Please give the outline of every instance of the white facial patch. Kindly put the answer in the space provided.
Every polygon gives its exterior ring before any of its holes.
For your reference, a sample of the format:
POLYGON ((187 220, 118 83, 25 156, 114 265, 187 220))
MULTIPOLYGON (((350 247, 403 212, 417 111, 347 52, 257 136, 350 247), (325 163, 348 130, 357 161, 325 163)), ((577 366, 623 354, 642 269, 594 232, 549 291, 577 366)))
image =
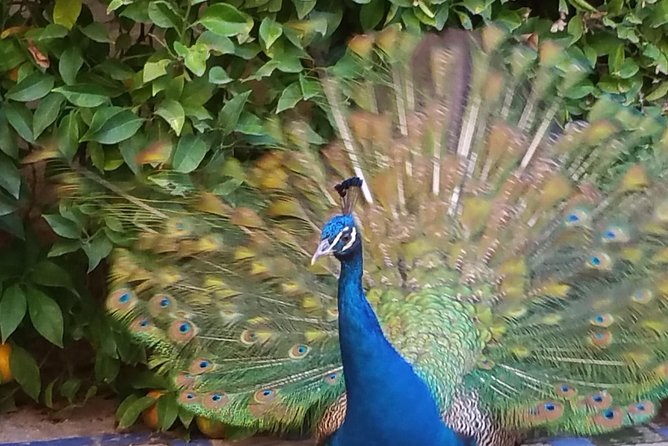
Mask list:
MULTIPOLYGON (((353 227, 351 232, 350 235, 350 239, 348 243, 342 248, 342 251, 346 251, 348 249, 353 245, 356 240, 356 237, 357 233, 356 228, 353 227)), ((340 232, 339 236, 341 234, 340 232)))

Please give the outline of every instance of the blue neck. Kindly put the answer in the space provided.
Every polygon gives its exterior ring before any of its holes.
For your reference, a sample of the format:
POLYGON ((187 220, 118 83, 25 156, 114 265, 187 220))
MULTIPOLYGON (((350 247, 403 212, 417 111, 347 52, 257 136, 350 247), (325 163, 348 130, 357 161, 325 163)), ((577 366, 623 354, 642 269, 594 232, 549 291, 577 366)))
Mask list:
POLYGON ((338 293, 340 344, 347 395, 347 409, 345 421, 339 431, 334 434, 330 445, 337 446, 364 445, 463 446, 464 442, 442 422, 438 407, 425 383, 416 375, 411 367, 385 338, 375 313, 366 299, 362 286, 363 258, 361 247, 341 260, 341 270, 338 293))

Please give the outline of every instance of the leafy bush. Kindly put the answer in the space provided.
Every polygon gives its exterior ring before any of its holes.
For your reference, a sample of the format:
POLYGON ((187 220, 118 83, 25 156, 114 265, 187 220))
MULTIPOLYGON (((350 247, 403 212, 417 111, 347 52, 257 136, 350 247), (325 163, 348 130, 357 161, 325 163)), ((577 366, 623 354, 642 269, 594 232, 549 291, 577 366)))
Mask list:
MULTIPOLYGON (((494 0, 107 0, 104 4, 79 0, 18 0, 3 2, 0 13, 0 223, 0 334, 4 343, 11 337, 13 374, 26 394, 52 407, 55 400, 79 401, 93 395, 101 384, 125 395, 135 388, 164 387, 159 378, 124 365, 144 362, 144 353, 110 325, 99 305, 104 293, 104 260, 124 236, 112 220, 102 228, 89 226, 86 212, 59 211, 39 160, 43 149, 57 149, 65 160, 85 163, 114 181, 128 174, 142 174, 148 164, 168 163, 184 176, 205 165, 217 165, 232 146, 239 151, 273 144, 272 131, 265 117, 303 107, 319 93, 313 67, 339 58, 352 35, 397 24, 410 29, 441 29, 445 26, 474 28, 492 19, 532 41, 548 38, 565 39, 572 50, 596 70, 580 87, 568 111, 578 116, 598 94, 617 94, 627 103, 661 106, 668 92, 668 0, 627 1, 545 0, 524 1, 494 0), (152 147, 149 157, 136 157, 146 147, 152 147), (84 350, 74 361, 67 352, 84 350)), ((123 425, 132 424, 153 399, 132 394, 118 411, 123 425)), ((160 426, 167 429, 176 419, 175 405, 164 396, 159 404, 160 426)), ((0 406, 12 407, 16 386, 0 386, 0 406)), ((170 181, 155 175, 150 181, 170 181)))

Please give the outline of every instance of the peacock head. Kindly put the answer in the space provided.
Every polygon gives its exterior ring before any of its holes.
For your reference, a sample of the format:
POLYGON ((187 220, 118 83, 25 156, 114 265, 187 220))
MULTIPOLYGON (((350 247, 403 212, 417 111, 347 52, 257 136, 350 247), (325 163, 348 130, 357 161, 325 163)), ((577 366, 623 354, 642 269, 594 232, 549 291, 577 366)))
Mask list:
POLYGON ((342 209, 342 213, 334 216, 327 221, 323 227, 319 245, 312 258, 312 265, 320 257, 326 255, 333 255, 339 259, 359 249, 361 245, 361 236, 353 215, 353 209, 363 181, 357 177, 352 177, 335 186, 335 188, 341 197, 342 209))

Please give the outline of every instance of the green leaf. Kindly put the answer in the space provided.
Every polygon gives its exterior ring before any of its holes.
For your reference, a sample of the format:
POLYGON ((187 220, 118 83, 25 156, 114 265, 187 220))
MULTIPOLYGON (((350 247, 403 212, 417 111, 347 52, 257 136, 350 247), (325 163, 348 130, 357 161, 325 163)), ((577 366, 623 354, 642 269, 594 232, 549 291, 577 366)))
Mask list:
POLYGON ((1 151, 14 159, 18 159, 18 146, 16 142, 15 134, 10 128, 5 112, 1 106, 0 109, 0 151, 1 151))
POLYGON ((172 166, 176 172, 189 173, 196 169, 202 161, 208 150, 207 144, 198 136, 189 134, 183 136, 179 141, 173 155, 172 162, 172 166))
POLYGON ((53 401, 53 390, 54 386, 58 379, 59 378, 56 378, 49 383, 44 390, 43 399, 45 406, 50 409, 53 409, 54 406, 53 401))
POLYGON ((118 427, 122 429, 128 428, 135 423, 142 411, 153 405, 155 402, 154 398, 146 396, 129 402, 125 407, 121 406, 117 412, 119 420, 118 427))
POLYGON ((168 99, 163 101, 155 111, 155 114, 163 118, 167 122, 177 135, 180 135, 182 129, 185 122, 185 113, 181 104, 174 100, 168 99))
POLYGON ((12 103, 5 103, 3 106, 6 118, 9 123, 19 135, 23 139, 28 142, 34 142, 34 137, 32 131, 32 125, 33 117, 31 113, 24 104, 12 103))
POLYGON ((78 107, 89 108, 96 107, 103 104, 108 101, 109 98, 106 91, 101 86, 93 84, 77 84, 68 86, 60 87, 53 89, 53 91, 62 94, 69 102, 78 107))
POLYGON ((220 85, 224 85, 233 81, 222 67, 218 66, 213 66, 209 71, 208 80, 213 84, 220 85))
POLYGON ((141 132, 139 132, 129 139, 124 141, 119 144, 119 150, 123 159, 132 172, 138 175, 140 168, 137 163, 137 154, 146 147, 146 135, 141 132))
POLYGON ((179 407, 173 395, 163 395, 157 402, 158 423, 161 431, 167 431, 174 423, 178 415, 179 407))
POLYGON ((80 141, 95 141, 104 144, 115 144, 125 140, 133 136, 143 124, 143 120, 135 115, 131 110, 113 106, 98 109, 93 116, 89 129, 80 141))
POLYGON ((49 215, 47 214, 42 216, 51 227, 57 235, 65 238, 74 239, 78 239, 80 235, 81 231, 74 222, 61 216, 62 215, 53 214, 49 215))
POLYGON ((621 68, 625 60, 625 52, 623 44, 619 44, 609 56, 608 58, 609 66, 611 72, 618 72, 621 68))
POLYGON ((51 93, 41 100, 34 114, 33 121, 33 133, 35 138, 38 138, 44 130, 54 123, 58 116, 62 105, 65 99, 62 95, 55 93, 51 93))
POLYGON ((247 35, 251 30, 253 26, 253 19, 233 6, 225 3, 218 3, 210 6, 205 10, 198 22, 210 31, 223 36, 247 35))
POLYGON ((36 34, 35 40, 40 41, 46 41, 55 39, 59 39, 67 36, 68 32, 68 28, 61 25, 55 24, 50 24, 43 28, 37 36, 36 34))
POLYGON ((215 87, 209 83, 206 79, 200 78, 196 78, 185 84, 180 101, 184 108, 187 106, 200 106, 206 104, 206 102, 210 100, 213 94, 215 87))
POLYGON ((207 46, 210 51, 221 54, 233 54, 235 51, 235 46, 231 39, 227 37, 216 34, 210 31, 205 31, 198 37, 197 43, 199 43, 207 46))
POLYGON ((236 95, 226 103, 221 110, 218 117, 218 124, 222 129, 224 134, 229 134, 235 129, 244 106, 252 91, 247 91, 236 95))
POLYGON ((103 147, 98 143, 94 141, 90 141, 87 145, 86 149, 90 157, 92 163, 100 172, 104 171, 105 159, 105 155, 103 147))
POLYGON ((266 49, 269 49, 282 34, 283 33, 282 26, 278 23, 269 17, 265 17, 262 21, 259 28, 259 33, 260 39, 266 49))
POLYGON ((634 76, 639 71, 639 67, 633 59, 629 58, 624 60, 624 61, 618 70, 611 72, 615 75, 623 79, 628 79, 634 76))
POLYGON ((582 17, 580 14, 576 14, 570 19, 568 23, 567 30, 571 38, 570 45, 578 41, 582 36, 584 32, 584 26, 582 17))
POLYGON ((76 22, 80 14, 82 7, 82 0, 56 0, 53 11, 53 23, 66 27, 67 29, 71 29, 76 22))
POLYGON ((76 378, 71 378, 66 381, 61 385, 60 390, 60 394, 67 399, 70 404, 74 401, 75 397, 81 386, 81 380, 76 378))
POLYGON ((47 95, 53 87, 54 83, 54 78, 50 75, 36 71, 26 77, 7 92, 6 97, 15 101, 24 102, 34 101, 47 95))
POLYGON ((206 70, 206 62, 210 55, 208 46, 201 43, 197 43, 189 48, 177 41, 174 44, 174 48, 178 55, 182 57, 187 68, 193 72, 197 76, 202 76, 206 70))
POLYGON ((370 30, 375 28, 381 21, 385 12, 385 3, 381 0, 372 0, 360 8, 360 22, 362 26, 365 30, 370 30))
POLYGON ((62 340, 63 336, 63 318, 61 310, 57 302, 35 287, 27 287, 26 294, 28 306, 28 311, 32 323, 35 329, 46 339, 52 343, 62 348, 63 346, 62 340))
POLYGON ((302 19, 313 10, 317 2, 316 0, 292 0, 293 3, 297 12, 298 17, 300 20, 302 19))
POLYGON ((47 257, 51 258, 60 256, 64 254, 70 253, 78 250, 81 246, 80 241, 78 240, 59 240, 55 242, 49 251, 47 257))
POLYGON ((33 267, 30 276, 33 282, 40 285, 69 289, 77 294, 69 273, 66 269, 50 260, 42 260, 33 267))
POLYGON ((0 187, 6 191, 15 198, 19 198, 21 182, 21 175, 13 160, 4 154, 0 154, 0 187))
POLYGON ((194 419, 195 414, 186 410, 183 409, 185 408, 180 408, 179 411, 179 419, 182 424, 187 428, 191 424, 193 419, 194 419))
POLYGON ((26 298, 23 290, 17 283, 5 290, 0 301, 0 332, 2 336, 2 343, 5 343, 9 337, 16 329, 22 321, 26 313, 27 305, 26 298))
POLYGON ((113 247, 111 243, 102 232, 98 232, 90 241, 82 244, 82 248, 86 254, 89 261, 88 272, 90 272, 97 267, 101 260, 107 257, 110 253, 113 247))
POLYGON ((29 395, 33 400, 38 401, 41 388, 40 372, 37 363, 31 355, 25 349, 13 344, 10 359, 10 367, 13 375, 25 393, 29 395))
POLYGON ((597 9, 595 8, 585 0, 569 0, 569 3, 577 9, 586 10, 584 11, 593 12, 597 12, 597 9))
MULTIPOLYGON (((467 30, 471 30, 473 27, 471 20, 468 14, 464 13, 465 12, 458 11, 454 11, 458 17, 463 28, 467 30)), ((403 15, 402 18, 403 20, 403 15)))
POLYGON ((120 370, 120 363, 118 359, 110 356, 99 350, 96 352, 95 373, 96 381, 107 383, 113 382, 117 377, 120 370))
POLYGON ((127 18, 135 22, 151 24, 151 20, 148 13, 148 8, 149 4, 144 1, 136 1, 129 5, 120 12, 119 16, 122 17, 127 18))
POLYGON ((22 240, 25 240, 25 233, 22 218, 14 213, 9 214, 0 216, 0 229, 2 229, 22 240))
POLYGON ((18 44, 17 39, 0 39, 0 73, 3 73, 23 63, 26 59, 25 51, 18 44))
POLYGON ((162 28, 178 28, 181 23, 181 19, 168 2, 160 0, 161 1, 152 1, 148 7, 148 13, 149 17, 154 24, 162 28))
POLYGON ((668 81, 663 81, 652 91, 647 95, 645 99, 651 102, 656 101, 664 97, 668 94, 668 81))
POLYGON ((66 84, 71 85, 75 83, 77 74, 83 65, 84 61, 80 49, 75 46, 71 46, 63 52, 59 61, 59 72, 63 80, 66 84))
POLYGON ((293 108, 302 98, 302 94, 301 87, 299 82, 294 82, 284 89, 278 101, 276 113, 279 113, 285 110, 293 108))
POLYGON ((82 33, 87 37, 92 40, 99 43, 112 43, 113 41, 109 35, 108 28, 101 23, 95 22, 86 26, 81 29, 82 33))
POLYGON ((18 207, 17 202, 9 199, 2 195, 0 195, 0 217, 8 216, 16 211, 18 207))
POLYGON ((144 65, 143 74, 143 82, 146 83, 150 82, 155 79, 167 74, 166 70, 168 66, 172 61, 168 59, 162 59, 155 62, 148 62, 144 65))
POLYGON ((66 160, 71 161, 78 150, 79 146, 79 137, 80 133, 79 120, 76 114, 76 111, 72 111, 62 119, 56 133, 56 137, 58 144, 58 150, 64 156, 66 160))
POLYGON ((321 94, 322 92, 321 86, 319 82, 315 79, 309 78, 302 74, 300 74, 299 80, 304 100, 308 100, 321 94))

